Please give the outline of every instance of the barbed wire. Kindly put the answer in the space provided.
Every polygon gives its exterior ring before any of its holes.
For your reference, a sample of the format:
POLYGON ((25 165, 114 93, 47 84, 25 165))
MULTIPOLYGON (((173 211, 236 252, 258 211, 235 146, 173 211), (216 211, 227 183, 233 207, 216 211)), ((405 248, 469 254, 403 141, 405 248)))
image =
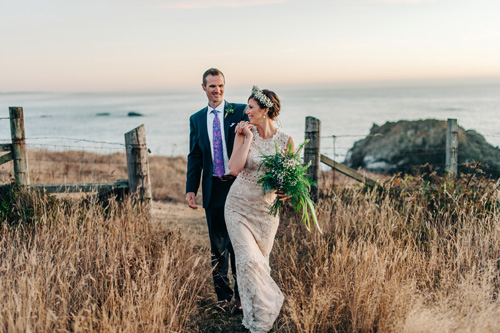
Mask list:
POLYGON ((334 146, 329 146, 325 147, 320 147, 320 150, 329 150, 336 149, 345 150, 349 150, 353 147, 346 147, 340 146, 342 147, 334 146))
POLYGON ((328 155, 343 156, 347 156, 347 153, 337 153, 333 154, 332 152, 325 152, 327 153, 323 153, 323 155, 327 155, 328 157, 328 155))
MULTIPOLYGON (((419 168, 426 168, 433 167, 431 168, 440 167, 446 167, 446 163, 428 163, 419 165, 418 164, 405 166, 404 169, 419 168)), ((481 164, 480 167, 481 169, 490 170, 494 170, 496 169, 485 164, 481 164)), ((459 163, 458 162, 457 167, 471 167, 471 163, 467 163, 463 162, 465 163, 459 163)))
MULTIPOLYGON (((336 135, 335 134, 324 136, 320 136, 320 138, 334 138, 355 137, 370 137, 383 136, 385 135, 380 133, 376 133, 374 134, 356 134, 336 135)), ((419 131, 419 135, 423 136, 429 134, 436 134, 440 132, 444 134, 445 134, 447 130, 448 129, 444 128, 439 131, 427 131, 425 132, 419 131)), ((480 134, 483 136, 500 137, 500 135, 493 134, 491 135, 484 135, 480 134)))
POLYGON ((79 183, 83 182, 83 179, 90 179, 94 182, 95 181, 102 180, 117 179, 117 176, 113 175, 94 174, 84 173, 72 172, 56 174, 45 172, 32 172, 29 178, 38 179, 38 180, 42 177, 51 179, 57 181, 66 181, 70 178, 75 178, 79 179, 74 183, 79 183))
POLYGON ((29 137, 25 139, 28 140, 44 140, 49 139, 68 140, 78 142, 82 142, 97 143, 101 144, 118 145, 125 147, 125 144, 123 143, 112 142, 102 141, 93 140, 78 138, 61 137, 55 136, 47 136, 45 137, 29 137))
POLYGON ((50 171, 44 171, 34 170, 36 171, 31 171, 32 175, 36 176, 40 175, 59 176, 72 176, 89 177, 112 178, 116 178, 115 174, 103 173, 98 172, 95 170, 89 170, 67 171, 59 171, 59 170, 55 172, 50 171))
MULTIPOLYGON (((411 151, 416 151, 431 152, 436 151, 441 152, 446 150, 447 148, 445 147, 443 148, 411 148, 411 151)), ((349 150, 353 148, 351 147, 345 147, 329 146, 327 147, 320 147, 320 150, 343 149, 349 150)), ((380 147, 369 147, 362 149, 365 150, 380 150, 380 147)), ((460 149, 457 151, 479 151, 479 149, 477 150, 460 150, 460 149)))
MULTIPOLYGON (((384 134, 378 133, 374 134, 362 134, 342 135, 336 135, 334 134, 325 136, 321 136, 319 137, 323 139, 330 138, 338 138, 357 137, 367 137, 384 136, 384 134)), ((487 134, 477 133, 484 137, 500 137, 500 134, 487 134)), ((422 135, 431 134, 430 130, 427 132, 420 132, 418 133, 422 135)), ((441 132, 445 133, 447 131, 445 130, 441 132)))
MULTIPOLYGON (((432 169, 445 168, 447 164, 443 163, 427 163, 425 164, 416 164, 404 166, 395 167, 391 168, 392 167, 386 169, 390 170, 399 170, 420 169, 432 169)), ((481 164, 479 168, 486 171, 491 170, 496 170, 495 168, 484 164, 481 164)), ((469 163, 459 163, 458 162, 457 167, 464 167, 471 168, 471 164, 469 163)), ((329 170, 335 172, 335 169, 330 167, 329 170)), ((326 170, 320 170, 323 172, 326 170)))
POLYGON ((382 136, 382 134, 376 134, 372 135, 368 134, 369 135, 363 134, 356 135, 356 134, 354 135, 336 135, 320 136, 320 138, 335 138, 352 137, 361 137, 378 136, 382 136))
POLYGON ((100 161, 95 160, 93 161, 86 161, 78 160, 80 161, 60 160, 50 160, 44 159, 30 158, 29 161, 39 162, 54 163, 78 164, 100 164, 113 165, 117 165, 126 166, 126 161, 120 162, 100 161))
POLYGON ((79 148, 80 150, 84 150, 88 151, 93 149, 98 150, 113 150, 120 151, 124 149, 124 147, 119 148, 109 147, 103 147, 91 146, 93 147, 78 145, 67 145, 47 144, 27 144, 28 147, 54 147, 69 148, 73 149, 74 148, 79 148))

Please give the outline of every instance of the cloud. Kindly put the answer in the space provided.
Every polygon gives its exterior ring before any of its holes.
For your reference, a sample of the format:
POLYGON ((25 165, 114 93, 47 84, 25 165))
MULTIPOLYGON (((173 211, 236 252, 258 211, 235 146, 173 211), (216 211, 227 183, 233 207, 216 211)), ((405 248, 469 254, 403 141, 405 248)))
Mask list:
POLYGON ((217 8, 237 8, 253 6, 262 6, 275 4, 279 4, 287 2, 289 0, 165 0, 159 2, 159 7, 163 8, 182 9, 194 9, 217 8))

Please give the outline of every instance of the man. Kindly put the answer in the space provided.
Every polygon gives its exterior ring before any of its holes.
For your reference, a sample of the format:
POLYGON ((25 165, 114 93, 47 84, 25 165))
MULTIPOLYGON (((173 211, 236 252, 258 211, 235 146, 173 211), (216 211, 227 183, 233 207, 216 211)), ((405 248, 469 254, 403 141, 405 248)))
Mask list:
POLYGON ((186 191, 186 201, 189 206, 194 209, 198 208, 195 198, 201 181, 202 189, 203 207, 205 211, 211 245, 211 249, 214 285, 218 300, 216 308, 226 311, 233 295, 228 276, 229 257, 231 260, 231 268, 235 283, 234 291, 235 301, 234 310, 239 311, 241 307, 236 280, 236 271, 234 255, 224 220, 224 206, 227 195, 235 177, 229 174, 228 162, 232 152, 235 135, 234 130, 236 124, 243 120, 249 120, 245 113, 246 104, 239 104, 227 103, 223 98, 225 83, 224 75, 219 69, 211 68, 204 73, 202 87, 208 97, 208 105, 190 117, 190 150, 188 156, 186 191))

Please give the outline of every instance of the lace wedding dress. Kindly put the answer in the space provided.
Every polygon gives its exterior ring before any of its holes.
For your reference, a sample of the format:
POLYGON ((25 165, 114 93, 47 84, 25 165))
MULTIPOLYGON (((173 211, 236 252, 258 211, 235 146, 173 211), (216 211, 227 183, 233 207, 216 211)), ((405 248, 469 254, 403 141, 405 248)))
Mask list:
POLYGON ((263 170, 258 171, 262 158, 261 152, 267 155, 275 153, 275 140, 280 150, 286 148, 289 137, 279 129, 272 139, 261 139, 256 128, 252 129, 254 134, 246 164, 231 187, 225 205, 225 218, 229 234, 235 253, 239 290, 243 312, 243 325, 252 332, 269 332, 279 314, 284 298, 282 293, 270 275, 269 257, 279 223, 279 216, 270 215, 269 210, 276 197, 274 193, 263 195, 261 185, 256 183, 263 170))

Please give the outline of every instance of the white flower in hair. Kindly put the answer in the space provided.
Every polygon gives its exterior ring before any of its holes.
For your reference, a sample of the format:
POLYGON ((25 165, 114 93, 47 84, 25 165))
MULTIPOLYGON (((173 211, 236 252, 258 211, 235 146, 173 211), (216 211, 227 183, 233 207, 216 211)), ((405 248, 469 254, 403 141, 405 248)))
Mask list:
POLYGON ((273 102, 270 99, 270 98, 265 95, 258 87, 254 85, 252 89, 252 93, 257 100, 263 105, 268 108, 272 107, 273 106, 273 102))

